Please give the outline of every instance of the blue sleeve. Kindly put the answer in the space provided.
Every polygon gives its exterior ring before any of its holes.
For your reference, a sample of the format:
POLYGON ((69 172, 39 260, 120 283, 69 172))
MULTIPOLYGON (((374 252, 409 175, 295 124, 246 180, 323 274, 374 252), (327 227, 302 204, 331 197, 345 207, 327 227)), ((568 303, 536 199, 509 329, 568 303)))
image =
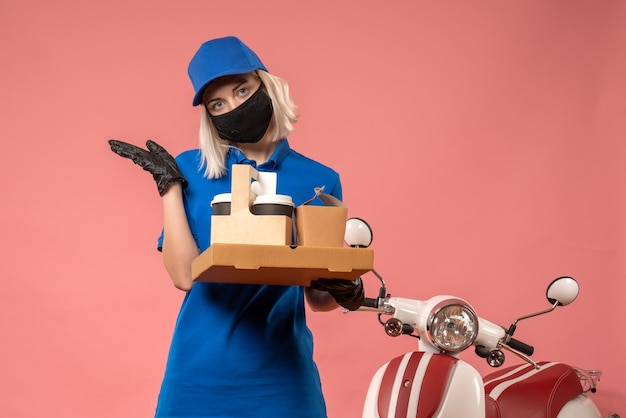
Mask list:
POLYGON ((162 251, 163 241, 163 229, 157 240, 157 249, 158 251, 162 251))

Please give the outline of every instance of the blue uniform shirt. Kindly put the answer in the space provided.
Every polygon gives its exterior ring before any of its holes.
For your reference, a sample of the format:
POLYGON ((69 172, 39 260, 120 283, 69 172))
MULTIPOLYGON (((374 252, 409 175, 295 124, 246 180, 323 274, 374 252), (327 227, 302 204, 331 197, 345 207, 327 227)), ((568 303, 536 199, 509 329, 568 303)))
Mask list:
MULTIPOLYGON (((305 321, 304 294, 302 287, 293 286, 246 285, 196 282, 185 296, 178 316, 156 411, 156 417, 217 417, 326 418, 326 410, 318 371, 313 359, 313 339, 305 321)), ((183 197, 189 225, 200 251, 206 250, 210 244, 211 199, 217 194, 231 192, 230 165, 235 164, 251 164, 259 171, 277 172, 277 193, 291 196, 296 206, 313 197, 315 187, 325 186, 325 192, 341 199, 341 186, 338 174, 333 170, 292 150, 285 138, 279 144, 268 161, 258 166, 236 149, 231 149, 227 156, 228 173, 220 179, 206 179, 199 149, 182 152, 176 159, 183 174, 189 183, 183 197)), ((162 245, 162 234, 157 245, 162 245)))

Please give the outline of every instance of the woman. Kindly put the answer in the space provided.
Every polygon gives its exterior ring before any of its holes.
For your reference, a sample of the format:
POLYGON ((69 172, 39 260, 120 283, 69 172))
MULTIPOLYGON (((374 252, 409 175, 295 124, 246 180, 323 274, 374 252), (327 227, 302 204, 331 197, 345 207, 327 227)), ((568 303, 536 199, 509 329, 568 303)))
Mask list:
POLYGON ((325 191, 341 199, 341 183, 335 171, 292 150, 286 139, 297 119, 286 81, 269 73, 256 54, 236 37, 226 37, 208 41, 201 46, 189 63, 189 74, 195 92, 193 106, 201 105, 200 149, 185 151, 174 160, 162 147, 151 141, 147 142, 148 151, 120 141, 109 141, 114 152, 135 162, 153 175, 163 202, 164 226, 158 242, 166 268, 175 286, 186 292, 176 324, 156 412, 156 417, 326 417, 326 412, 318 371, 313 359, 312 336, 305 322, 305 299, 313 311, 328 311, 340 306, 356 310, 364 298, 361 280, 320 279, 312 282, 311 287, 193 283, 191 276, 191 261, 209 246, 211 213, 210 202, 215 195, 230 192, 232 164, 251 164, 259 171, 277 172, 277 193, 291 196, 296 205, 310 198, 314 187, 325 186, 325 191))

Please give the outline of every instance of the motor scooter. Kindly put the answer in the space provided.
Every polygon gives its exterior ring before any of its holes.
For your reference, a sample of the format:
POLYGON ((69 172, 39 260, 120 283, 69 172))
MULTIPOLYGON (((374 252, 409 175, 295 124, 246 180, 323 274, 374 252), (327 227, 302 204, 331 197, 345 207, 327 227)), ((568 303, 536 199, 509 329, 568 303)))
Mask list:
MULTIPOLYGON (((602 415, 587 393, 594 393, 602 372, 595 370, 585 370, 559 362, 547 361, 535 362, 531 357, 534 351, 533 347, 513 337, 519 321, 546 314, 575 300, 579 291, 578 282, 570 276, 559 277, 549 284, 546 294, 551 308, 517 318, 507 329, 478 316, 472 306, 464 299, 448 295, 440 295, 424 300, 393 297, 387 293, 385 281, 374 269, 372 273, 381 281, 378 298, 367 298, 359 310, 377 313, 387 335, 394 337, 403 335, 415 337, 418 341, 418 350, 397 357, 384 364, 372 378, 366 397, 362 417, 367 418, 530 418, 596 418, 602 415), (500 369, 484 377, 470 364, 460 359, 460 354, 470 347, 492 367, 499 368, 505 364, 505 351, 526 362, 500 369)), ((345 242, 352 247, 368 247, 372 240, 372 231, 365 221, 352 217, 346 224, 345 242)))

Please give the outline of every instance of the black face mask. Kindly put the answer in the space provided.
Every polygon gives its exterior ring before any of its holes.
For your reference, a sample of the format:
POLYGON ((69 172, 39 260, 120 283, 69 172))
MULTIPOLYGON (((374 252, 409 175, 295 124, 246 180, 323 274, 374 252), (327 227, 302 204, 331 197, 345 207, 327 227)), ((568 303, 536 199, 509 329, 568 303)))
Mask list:
POLYGON ((224 114, 215 116, 210 116, 213 124, 216 128, 220 138, 238 143, 255 143, 261 140, 268 128, 273 114, 273 109, 271 101, 268 95, 262 91, 262 84, 255 93, 246 101, 236 108, 224 114))

